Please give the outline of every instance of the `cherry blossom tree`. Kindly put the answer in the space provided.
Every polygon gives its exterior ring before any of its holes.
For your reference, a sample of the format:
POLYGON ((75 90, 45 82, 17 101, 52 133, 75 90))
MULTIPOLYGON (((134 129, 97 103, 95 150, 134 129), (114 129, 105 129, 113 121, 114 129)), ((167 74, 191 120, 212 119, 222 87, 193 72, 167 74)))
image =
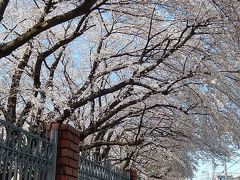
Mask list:
POLYGON ((239 13, 240 3, 236 0, 229 2, 221 0, 133 0, 14 0, 0 0, 0 82, 1 86, 0 91, 1 97, 0 102, 1 118, 22 125, 32 121, 38 125, 53 122, 70 123, 81 131, 81 147, 92 150, 104 159, 109 159, 125 168, 134 166, 146 176, 159 179, 179 177, 191 177, 197 165, 197 159, 206 157, 217 158, 229 157, 233 151, 239 147, 240 132, 239 127, 240 104, 239 95, 240 72, 239 55, 239 13))

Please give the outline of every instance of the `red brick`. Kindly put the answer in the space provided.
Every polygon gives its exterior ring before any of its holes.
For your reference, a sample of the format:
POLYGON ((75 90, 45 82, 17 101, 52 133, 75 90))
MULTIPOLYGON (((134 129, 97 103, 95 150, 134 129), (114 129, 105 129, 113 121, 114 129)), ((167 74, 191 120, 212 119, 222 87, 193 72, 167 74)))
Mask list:
POLYGON ((78 161, 70 159, 69 160, 69 166, 76 169, 78 168, 78 161))
POLYGON ((70 176, 66 175, 57 175, 56 180, 77 180, 77 178, 75 177, 70 176))
POLYGON ((71 150, 76 151, 74 152, 79 152, 79 146, 78 145, 71 142, 70 141, 70 146, 69 146, 71 150))
POLYGON ((75 131, 76 131, 75 135, 78 137, 80 137, 80 131, 76 129, 75 131))
POLYGON ((71 141, 67 140, 62 139, 64 140, 60 139, 58 144, 58 148, 69 148, 70 146, 70 142, 71 141))
POLYGON ((62 131, 61 134, 61 139, 66 139, 70 140, 74 142, 74 134, 73 134, 70 132, 66 131, 62 131))
POLYGON ((61 155, 61 150, 59 148, 57 151, 57 156, 60 157, 61 155))
POLYGON ((79 153, 75 152, 73 154, 73 159, 78 161, 79 159, 79 153))
POLYGON ((68 149, 61 149, 61 153, 60 156, 67 157, 74 158, 74 152, 72 150, 68 149))
POLYGON ((57 169, 56 173, 57 172, 56 180, 77 180, 78 173, 79 153, 79 146, 78 146, 80 142, 80 131, 77 130, 73 127, 67 124, 62 124, 54 123, 45 127, 50 133, 51 129, 59 130, 58 145, 57 169))
POLYGON ((130 172, 130 179, 133 180, 137 180, 137 173, 136 169, 131 169, 129 170, 130 172))
POLYGON ((69 158, 67 157, 57 157, 57 165, 60 165, 58 166, 63 165, 67 165, 68 167, 69 162, 69 158))
POLYGON ((65 124, 61 124, 61 128, 59 129, 64 130, 70 131, 69 130, 69 126, 71 125, 65 124))
POLYGON ((79 144, 80 142, 80 137, 76 135, 75 134, 74 139, 75 144, 79 144))
POLYGON ((66 180, 77 180, 77 178, 75 177, 68 176, 68 179, 66 180))
POLYGON ((78 177, 78 169, 72 169, 72 176, 74 177, 78 177))
POLYGON ((70 132, 74 134, 75 130, 75 128, 70 125, 69 124, 69 128, 68 126, 70 132))
POLYGON ((68 175, 72 176, 72 168, 67 166, 59 166, 58 168, 58 172, 57 170, 58 174, 63 175, 68 175))
POLYGON ((77 135, 77 131, 79 130, 75 129, 73 131, 74 135, 77 135))
POLYGON ((56 180, 68 180, 68 177, 65 175, 57 175, 56 178, 56 180))

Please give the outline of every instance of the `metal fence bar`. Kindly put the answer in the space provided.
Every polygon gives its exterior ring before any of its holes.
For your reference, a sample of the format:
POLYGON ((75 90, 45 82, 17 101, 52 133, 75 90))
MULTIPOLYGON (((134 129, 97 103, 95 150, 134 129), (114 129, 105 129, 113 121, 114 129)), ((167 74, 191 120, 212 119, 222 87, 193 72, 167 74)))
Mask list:
POLYGON ((58 129, 53 129, 52 131, 51 129, 50 135, 50 139, 53 144, 53 149, 52 153, 53 161, 53 166, 54 168, 52 169, 52 173, 47 175, 50 176, 46 178, 50 179, 55 180, 56 174, 56 166, 57 156, 57 152, 58 136, 58 129))
POLYGON ((57 135, 56 132, 51 133, 51 138, 45 137, 39 132, 35 130, 30 126, 29 131, 25 130, 12 122, 6 121, 0 119, 0 180, 15 180, 19 179, 24 180, 55 180, 56 150, 57 135))
POLYGON ((84 153, 80 155, 79 170, 78 180, 130 180, 130 174, 129 172, 125 172, 115 168, 111 167, 111 165, 109 164, 103 164, 100 162, 93 159, 91 159, 91 157, 84 155, 84 153))

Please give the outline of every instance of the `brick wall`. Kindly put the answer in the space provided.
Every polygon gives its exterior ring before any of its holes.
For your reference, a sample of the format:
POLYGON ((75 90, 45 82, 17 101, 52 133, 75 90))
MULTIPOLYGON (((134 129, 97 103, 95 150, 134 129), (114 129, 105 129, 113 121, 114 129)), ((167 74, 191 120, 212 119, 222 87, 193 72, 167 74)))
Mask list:
POLYGON ((137 170, 134 168, 132 168, 129 170, 130 174, 130 180, 137 180, 137 170))
POLYGON ((61 124, 55 123, 48 126, 48 130, 58 130, 58 144, 57 151, 56 172, 56 180, 77 180, 79 161, 79 150, 80 136, 80 132, 71 126, 66 124, 61 124))

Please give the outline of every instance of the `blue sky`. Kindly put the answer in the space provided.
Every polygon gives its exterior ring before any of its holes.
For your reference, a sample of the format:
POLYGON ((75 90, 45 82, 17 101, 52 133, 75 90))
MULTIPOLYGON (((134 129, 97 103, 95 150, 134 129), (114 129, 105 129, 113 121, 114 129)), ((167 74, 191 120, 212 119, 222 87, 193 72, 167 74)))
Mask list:
MULTIPOLYGON (((212 180, 213 171, 213 167, 211 159, 210 161, 206 162, 200 162, 199 164, 199 168, 198 172, 196 172, 194 177, 193 180, 212 180)), ((227 171, 228 175, 233 175, 233 177, 240 176, 240 157, 234 157, 233 160, 227 163, 227 171)), ((216 161, 217 166, 215 171, 217 175, 218 174, 222 173, 223 176, 224 174, 224 163, 220 161, 216 161)))

